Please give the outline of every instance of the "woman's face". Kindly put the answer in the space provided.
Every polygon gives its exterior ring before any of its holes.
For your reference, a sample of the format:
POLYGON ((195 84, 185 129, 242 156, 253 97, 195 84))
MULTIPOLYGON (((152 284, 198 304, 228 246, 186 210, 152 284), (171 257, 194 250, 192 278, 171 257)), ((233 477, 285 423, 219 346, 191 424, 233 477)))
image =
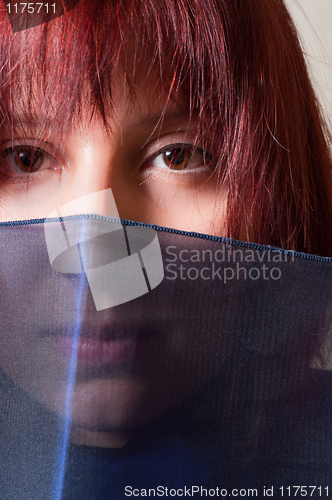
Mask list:
MULTIPOLYGON (((23 132, 12 137, 3 132, 2 160, 2 188, 0 192, 1 209, 0 214, 1 221, 40 218, 48 217, 58 207, 92 193, 111 188, 120 218, 210 234, 222 234, 226 191, 217 191, 216 178, 211 151, 204 151, 202 146, 191 133, 189 121, 170 99, 167 104, 164 95, 147 84, 137 89, 135 99, 128 99, 125 86, 121 80, 114 88, 113 96, 114 112, 110 113, 109 124, 110 128, 107 132, 101 117, 94 113, 92 120, 88 109, 82 111, 79 122, 67 134, 64 146, 58 143, 56 115, 48 117, 42 139, 37 138, 42 118, 38 113, 38 104, 34 115, 13 117, 19 121, 23 132)), ((98 210, 102 216, 105 209, 102 195, 98 210)), ((89 205, 81 208, 89 214, 89 205)))
MULTIPOLYGON (((6 137, 4 132, 1 161, 3 182, 0 196, 2 221, 41 218, 46 217, 70 201, 77 200, 75 212, 65 214, 90 213, 107 214, 104 191, 111 188, 120 218, 204 233, 221 234, 224 223, 226 192, 218 192, 209 150, 204 152, 190 131, 190 124, 179 108, 150 86, 143 86, 137 90, 135 101, 128 98, 120 78, 113 95, 114 112, 110 115, 108 132, 97 113, 91 119, 87 109, 82 113, 80 121, 69 132, 63 146, 58 145, 56 131, 56 116, 49 118, 42 140, 37 139, 41 116, 36 112, 35 116, 17 117, 25 125, 20 136, 6 137), (92 207, 84 200, 81 207, 79 199, 93 193, 99 193, 92 207)), ((208 373, 216 372, 223 356, 220 337, 204 339, 205 331, 185 336, 181 327, 181 314, 173 312, 175 328, 164 335, 146 334, 148 320, 134 302, 127 312, 118 308, 96 311, 86 289, 82 304, 80 326, 84 335, 78 342, 78 350, 102 351, 101 332, 125 331, 146 332, 137 334, 127 333, 122 343, 111 333, 106 335, 116 356, 82 356, 78 358, 72 400, 73 423, 80 428, 117 432, 139 426, 156 417, 203 386, 207 379, 202 369, 197 377, 197 365, 209 366, 208 373)), ((41 261, 37 253, 30 259, 28 270, 17 257, 15 279, 7 280, 1 291, 3 307, 15 309, 15 316, 3 322, 0 344, 0 362, 7 374, 30 394, 56 413, 65 414, 64 403, 71 353, 68 338, 63 342, 63 332, 75 328, 68 312, 74 309, 78 279, 59 274, 55 291, 49 296, 47 262, 41 261)), ((144 299, 148 307, 150 298, 148 293, 144 299)))

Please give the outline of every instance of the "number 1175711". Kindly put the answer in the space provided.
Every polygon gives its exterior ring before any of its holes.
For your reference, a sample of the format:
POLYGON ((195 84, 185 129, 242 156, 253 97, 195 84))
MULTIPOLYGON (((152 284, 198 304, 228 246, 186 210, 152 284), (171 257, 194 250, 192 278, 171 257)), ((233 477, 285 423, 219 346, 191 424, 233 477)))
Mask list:
POLYGON ((30 14, 34 14, 34 13, 38 14, 43 11, 47 13, 56 13, 56 3, 51 4, 47 3, 20 3, 10 4, 10 3, 6 5, 9 14, 23 14, 24 12, 30 14))
POLYGON ((285 487, 283 486, 279 488, 281 496, 290 497, 313 497, 317 498, 317 496, 327 498, 329 494, 329 487, 315 486, 289 486, 285 487))

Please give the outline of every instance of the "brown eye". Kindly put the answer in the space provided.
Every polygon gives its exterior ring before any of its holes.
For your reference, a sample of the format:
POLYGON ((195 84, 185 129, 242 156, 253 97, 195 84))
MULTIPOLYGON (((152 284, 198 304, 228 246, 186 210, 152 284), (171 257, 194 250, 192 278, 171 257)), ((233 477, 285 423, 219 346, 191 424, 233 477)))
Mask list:
POLYGON ((38 147, 27 145, 17 145, 6 149, 0 152, 0 174, 3 179, 8 179, 14 175, 16 179, 20 177, 23 181, 26 177, 28 179, 33 174, 46 171, 51 171, 59 170, 60 164, 56 159, 46 151, 38 147))
POLYGON ((38 170, 42 167, 46 155, 43 151, 38 148, 24 146, 24 147, 11 148, 6 155, 7 157, 11 154, 13 159, 14 167, 19 172, 29 173, 34 172, 38 170))
POLYGON ((205 151, 190 144, 176 143, 178 144, 171 144, 161 149, 151 157, 146 159, 143 166, 152 168, 156 167, 162 170, 182 173, 199 172, 210 169, 211 156, 205 151))
POLYGON ((176 148, 163 152, 164 159, 163 157, 165 163, 170 169, 175 170, 182 170, 186 168, 189 163, 191 159, 192 153, 188 149, 180 148, 176 148))

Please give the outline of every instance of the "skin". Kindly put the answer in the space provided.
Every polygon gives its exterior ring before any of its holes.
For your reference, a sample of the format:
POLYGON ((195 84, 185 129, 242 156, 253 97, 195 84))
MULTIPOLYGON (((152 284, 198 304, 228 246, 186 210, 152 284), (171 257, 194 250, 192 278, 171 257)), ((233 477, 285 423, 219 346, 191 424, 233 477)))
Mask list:
MULTIPOLYGON (((101 193, 98 206, 82 206, 83 213, 105 213, 105 190, 111 188, 120 217, 185 230, 214 234, 221 234, 224 223, 227 191, 217 192, 216 179, 211 166, 204 164, 204 152, 197 150, 184 170, 176 170, 165 163, 165 148, 171 150, 183 143, 190 152, 195 141, 190 131, 190 124, 174 104, 157 91, 145 87, 137 89, 134 102, 128 98, 120 78, 113 92, 114 112, 110 115, 108 132, 97 113, 91 120, 88 110, 82 113, 81 120, 69 131, 63 147, 58 146, 57 137, 51 116, 48 129, 37 146, 48 154, 40 157, 40 168, 29 175, 18 168, 17 148, 36 146, 36 129, 30 116, 29 123, 21 135, 10 138, 3 134, 2 163, 9 173, 0 193, 2 221, 46 217, 58 207, 92 193, 101 193)), ((78 365, 72 401, 72 441, 80 444, 113 447, 122 446, 140 426, 154 419, 201 388, 218 369, 224 357, 223 344, 219 336, 203 342, 203 331, 183 336, 180 316, 175 322, 178 326, 161 338, 151 338, 125 359, 121 366, 110 367, 78 365), (196 360, 187 360, 188 349, 196 353, 196 360), (206 362, 209 366, 208 375, 203 375, 206 362), (197 363, 203 368, 197 371, 197 363)), ((52 298, 52 308, 46 319, 38 319, 38 310, 47 310, 47 278, 39 278, 39 269, 44 265, 37 255, 32 257, 28 271, 16 261, 17 281, 8 282, 2 290, 1 300, 5 307, 14 307, 17 312, 15 323, 11 319, 0 341, 0 363, 9 376, 33 397, 57 414, 64 416, 69 357, 55 348, 50 338, 39 334, 51 328, 62 330, 70 326, 69 313, 77 284, 63 275, 58 276, 57 291, 52 298), (27 276, 37 276, 31 286, 26 286, 27 276), (26 306, 26 295, 33 306, 26 306), (61 312, 54 319, 54 311, 61 312)), ((85 290, 83 300, 83 324, 86 329, 116 328, 123 318, 117 308, 96 312, 89 293, 85 290)), ((145 327, 144 320, 133 302, 127 315, 129 323, 145 327)), ((34 116, 37 125, 39 116, 34 116)))

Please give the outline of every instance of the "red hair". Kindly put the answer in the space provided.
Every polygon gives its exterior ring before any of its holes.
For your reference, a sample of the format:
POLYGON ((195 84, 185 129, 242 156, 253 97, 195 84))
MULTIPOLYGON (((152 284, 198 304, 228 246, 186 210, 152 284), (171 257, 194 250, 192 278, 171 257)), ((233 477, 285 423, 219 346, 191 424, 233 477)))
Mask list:
POLYGON ((119 65, 124 68, 127 82, 134 98, 134 85, 145 74, 156 79, 168 96, 179 104, 194 124, 197 137, 209 143, 218 169, 218 183, 229 187, 227 236, 314 253, 332 255, 331 220, 331 161, 324 127, 294 26, 282 0, 100 0, 81 0, 75 8, 57 19, 40 27, 13 34, 7 18, 3 13, 1 29, 0 80, 1 89, 0 102, 4 126, 13 126, 10 113, 26 113, 39 96, 43 96, 42 113, 56 112, 62 136, 82 107, 84 100, 90 99, 92 109, 100 111, 106 123, 112 97, 112 80, 119 65))

